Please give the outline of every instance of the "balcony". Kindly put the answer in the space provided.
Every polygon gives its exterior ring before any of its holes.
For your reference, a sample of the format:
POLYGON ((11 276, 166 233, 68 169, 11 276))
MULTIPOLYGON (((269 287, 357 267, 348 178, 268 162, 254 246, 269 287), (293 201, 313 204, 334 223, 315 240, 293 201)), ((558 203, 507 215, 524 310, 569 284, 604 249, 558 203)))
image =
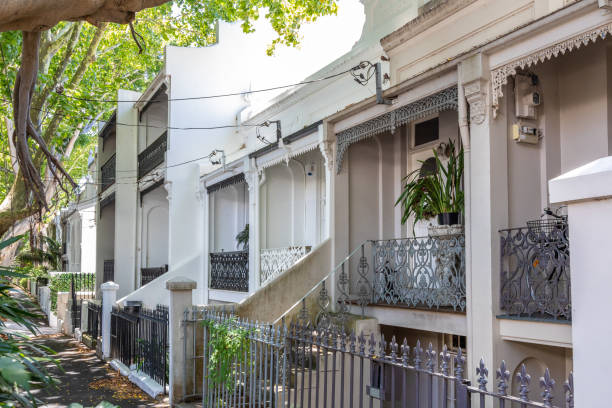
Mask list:
POLYGON ((147 284, 166 273, 168 270, 168 265, 162 267, 150 268, 141 268, 141 287, 147 284))
POLYGON ((561 220, 554 220, 544 227, 538 226, 500 230, 501 266, 500 297, 500 307, 507 315, 521 318, 571 321, 571 292, 568 226, 566 222, 561 220))
POLYGON ((167 147, 167 133, 165 132, 160 136, 138 155, 138 178, 140 179, 165 161, 165 154, 167 147))
POLYGON ((248 251, 235 251, 233 252, 219 252, 210 254, 210 289, 216 289, 243 292, 248 292, 249 286, 248 251))
POLYGON ((102 165, 101 170, 101 191, 105 191, 109 187, 115 183, 116 171, 116 155, 114 155, 109 159, 107 160, 105 164, 102 165))
MULTIPOLYGON (((372 265, 374 274, 372 288, 372 304, 396 305, 420 309, 430 309, 465 312, 466 302, 465 257, 465 240, 463 234, 442 236, 372 241, 372 265)), ((367 260, 361 259, 359 270, 368 268, 367 260)))
POLYGON ((114 281, 114 260, 104 260, 103 265, 103 282, 114 281))
POLYGON ((309 252, 310 252, 311 246, 292 246, 290 247, 267 249, 262 249, 260 255, 260 284, 263 285, 272 280, 291 267, 309 252))

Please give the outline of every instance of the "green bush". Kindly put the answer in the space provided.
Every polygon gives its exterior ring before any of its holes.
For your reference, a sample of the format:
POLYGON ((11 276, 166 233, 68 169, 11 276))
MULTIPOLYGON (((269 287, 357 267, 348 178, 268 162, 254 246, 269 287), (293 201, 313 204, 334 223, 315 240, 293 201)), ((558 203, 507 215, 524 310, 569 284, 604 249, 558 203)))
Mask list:
POLYGON ((19 281, 19 286, 25 289, 27 288, 28 280, 28 278, 21 278, 19 281))
MULTIPOLYGON (((73 273, 63 273, 55 275, 50 278, 49 284, 51 299, 51 310, 56 312, 57 304, 57 292, 68 292, 71 290, 72 278, 73 273)), ((95 281, 95 277, 90 280, 85 280, 75 279, 75 291, 94 291, 95 281)))

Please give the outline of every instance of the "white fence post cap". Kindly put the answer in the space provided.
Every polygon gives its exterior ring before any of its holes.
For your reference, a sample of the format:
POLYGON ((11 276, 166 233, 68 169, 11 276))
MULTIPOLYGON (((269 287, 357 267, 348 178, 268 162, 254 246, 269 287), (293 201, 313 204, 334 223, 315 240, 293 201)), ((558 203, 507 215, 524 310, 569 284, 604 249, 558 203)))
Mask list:
POLYGON ((191 279, 184 277, 176 277, 166 281, 166 288, 171 291, 184 291, 196 289, 197 285, 197 282, 191 279))
POLYGON ((100 286, 100 287, 102 291, 116 291, 119 289, 119 285, 118 284, 111 281, 109 281, 104 283, 100 286))

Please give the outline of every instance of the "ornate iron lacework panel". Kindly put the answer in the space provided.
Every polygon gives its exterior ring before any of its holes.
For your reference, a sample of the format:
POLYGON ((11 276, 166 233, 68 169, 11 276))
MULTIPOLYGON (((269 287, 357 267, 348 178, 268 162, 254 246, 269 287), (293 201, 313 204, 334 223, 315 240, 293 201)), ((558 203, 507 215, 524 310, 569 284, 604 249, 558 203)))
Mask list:
POLYGON ((463 235, 451 235, 447 236, 385 240, 381 241, 373 241, 373 268, 374 272, 373 289, 373 303, 402 304, 412 307, 422 307, 430 309, 448 308, 457 311, 465 311, 466 303, 465 259, 465 240, 463 235))
POLYGON ((248 290, 249 277, 248 270, 248 251, 236 251, 232 252, 219 252, 210 254, 210 289, 216 289, 247 292, 248 290))
POLYGON ((567 224, 544 233, 527 228, 521 228, 509 229, 500 231, 501 269, 500 308, 509 315, 552 319, 571 320, 571 291, 568 228, 567 224))
POLYGON ((115 154, 103 164, 101 168, 101 191, 105 191, 109 187, 115 183, 116 171, 116 156, 115 154))
POLYGON ((165 132, 154 141, 142 152, 138 156, 138 178, 141 178, 160 164, 164 162, 165 158, 165 154, 167 147, 167 132, 165 132))
POLYGON ((454 86, 389 112, 358 125, 343 131, 337 134, 337 140, 336 169, 338 173, 341 171, 344 156, 350 145, 364 139, 389 131, 394 132, 396 128, 412 121, 447 110, 457 110, 458 100, 458 91, 456 86, 454 86))
POLYGON ((260 283, 262 285, 273 279, 291 267, 300 259, 306 255, 310 251, 311 247, 307 246, 293 246, 291 247, 268 249, 262 249, 260 256, 260 283))

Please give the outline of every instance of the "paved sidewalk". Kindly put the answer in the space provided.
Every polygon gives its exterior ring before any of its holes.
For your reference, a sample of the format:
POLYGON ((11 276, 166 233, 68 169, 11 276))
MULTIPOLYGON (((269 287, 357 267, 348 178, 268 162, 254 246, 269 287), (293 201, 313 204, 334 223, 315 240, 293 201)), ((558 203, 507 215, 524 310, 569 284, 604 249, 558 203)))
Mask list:
MULTIPOLYGON (((110 368, 108 364, 102 361, 95 355, 95 351, 88 348, 71 337, 56 333, 54 328, 49 327, 45 319, 40 319, 36 322, 39 324, 40 334, 35 337, 21 326, 13 324, 10 328, 23 333, 29 333, 34 343, 44 345, 58 352, 55 357, 59 360, 62 370, 50 362, 48 369, 58 381, 57 388, 35 390, 31 392, 43 402, 42 407, 58 408, 65 407, 72 403, 79 403, 85 407, 95 406, 102 401, 106 401, 122 408, 157 407, 161 408, 169 406, 167 399, 154 400, 125 378, 110 368)), ((25 300, 31 298, 17 287, 12 296, 25 300)), ((38 309, 32 311, 43 314, 38 309)))

